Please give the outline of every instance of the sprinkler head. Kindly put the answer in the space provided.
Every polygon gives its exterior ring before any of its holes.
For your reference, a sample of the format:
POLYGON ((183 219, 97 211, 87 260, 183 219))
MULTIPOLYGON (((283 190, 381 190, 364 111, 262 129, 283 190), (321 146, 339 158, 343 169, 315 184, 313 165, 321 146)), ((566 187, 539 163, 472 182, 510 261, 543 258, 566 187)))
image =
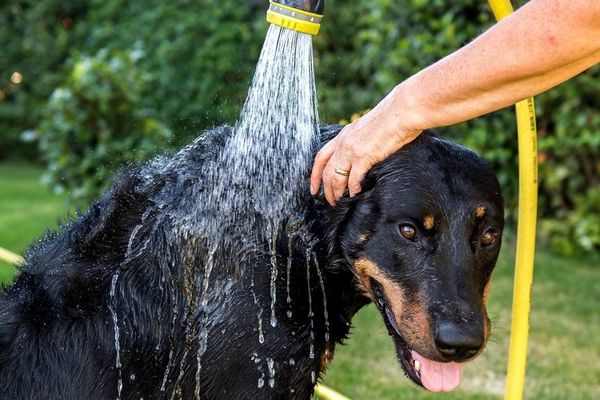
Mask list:
POLYGON ((321 21, 324 11, 324 0, 271 0, 266 19, 269 22, 283 27, 289 29, 312 35, 317 35, 319 31, 321 21))

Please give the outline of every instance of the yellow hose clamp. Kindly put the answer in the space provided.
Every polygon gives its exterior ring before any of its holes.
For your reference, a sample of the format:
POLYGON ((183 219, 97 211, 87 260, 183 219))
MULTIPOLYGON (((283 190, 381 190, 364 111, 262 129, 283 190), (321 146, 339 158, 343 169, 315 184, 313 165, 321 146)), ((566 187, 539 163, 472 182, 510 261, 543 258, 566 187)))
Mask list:
POLYGON ((270 1, 270 6, 267 12, 266 20, 270 23, 280 26, 284 28, 312 35, 317 35, 319 32, 321 22, 323 15, 313 13, 297 9, 270 1))

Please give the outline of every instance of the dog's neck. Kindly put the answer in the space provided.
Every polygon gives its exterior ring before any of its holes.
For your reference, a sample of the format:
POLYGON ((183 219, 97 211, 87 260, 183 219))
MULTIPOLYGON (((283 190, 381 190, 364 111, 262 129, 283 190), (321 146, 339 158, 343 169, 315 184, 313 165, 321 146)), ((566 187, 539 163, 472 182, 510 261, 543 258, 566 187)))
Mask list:
POLYGON ((364 306, 371 302, 358 287, 355 274, 347 256, 342 252, 340 242, 339 227, 343 225, 340 221, 344 214, 339 209, 331 208, 322 195, 311 199, 308 205, 305 217, 307 228, 317 240, 316 246, 320 247, 316 253, 320 255, 319 266, 323 275, 327 291, 329 314, 335 317, 331 324, 332 333, 331 337, 333 342, 340 342, 348 336, 351 318, 364 306))

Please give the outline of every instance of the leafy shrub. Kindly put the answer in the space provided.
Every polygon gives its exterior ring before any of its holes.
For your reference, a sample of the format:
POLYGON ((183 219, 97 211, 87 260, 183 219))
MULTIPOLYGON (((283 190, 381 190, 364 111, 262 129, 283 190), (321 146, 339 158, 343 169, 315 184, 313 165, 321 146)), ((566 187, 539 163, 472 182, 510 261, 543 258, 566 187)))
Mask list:
POLYGON ((0 4, 0 38, 3 44, 0 70, 0 159, 22 153, 23 145, 17 142, 21 131, 35 128, 40 122, 46 100, 64 79, 65 66, 73 53, 94 54, 103 49, 113 52, 124 49, 142 51, 145 55, 136 65, 145 73, 153 90, 147 92, 139 106, 155 109, 161 120, 178 134, 172 143, 174 147, 187 142, 201 130, 215 125, 234 122, 246 95, 249 83, 267 27, 264 17, 268 2, 264 0, 225 1, 201 0, 180 0, 169 2, 158 0, 133 1, 129 0, 47 0, 40 2, 28 0, 14 0, 0 4), (10 84, 9 79, 12 71, 20 71, 24 77, 23 83, 17 86, 10 84))
POLYGON ((69 52, 69 48, 74 45, 71 22, 86 12, 86 1, 76 0, 67 2, 60 0, 46 0, 42 2, 33 2, 29 0, 13 0, 0 3, 0 41, 3 45, 0 60, 0 159, 17 156, 35 159, 36 154, 34 145, 21 143, 19 136, 23 130, 35 127, 40 120, 43 107, 48 97, 61 81, 61 72, 62 66, 69 52), (10 79, 13 72, 19 72, 23 78, 21 83, 13 84, 10 79))
POLYGON ((572 254, 580 250, 600 250, 600 67, 596 66, 591 70, 549 92, 539 96, 539 140, 541 185, 540 186, 542 218, 541 234, 561 252, 567 254, 572 254))
POLYGON ((221 124, 234 122, 244 101, 267 27, 263 17, 269 1, 263 0, 225 1, 203 0, 181 0, 170 2, 162 0, 133 1, 129 0, 91 0, 89 14, 77 33, 83 39, 80 45, 95 49, 106 48, 110 50, 127 49, 142 50, 146 56, 139 61, 139 67, 149 74, 150 84, 154 89, 145 100, 145 104, 159 111, 162 118, 176 134, 174 146, 180 146, 196 136, 200 130, 221 124))
POLYGON ((38 139, 40 151, 49 167, 43 179, 57 191, 70 191, 71 198, 83 205, 105 189, 115 169, 124 163, 136 160, 144 160, 161 148, 172 135, 169 129, 156 118, 156 112, 148 108, 141 107, 143 97, 147 93, 146 78, 135 66, 135 59, 142 55, 138 53, 110 53, 103 51, 92 57, 82 55, 75 57, 66 82, 53 92, 45 108, 38 130, 26 132, 27 139, 38 139))

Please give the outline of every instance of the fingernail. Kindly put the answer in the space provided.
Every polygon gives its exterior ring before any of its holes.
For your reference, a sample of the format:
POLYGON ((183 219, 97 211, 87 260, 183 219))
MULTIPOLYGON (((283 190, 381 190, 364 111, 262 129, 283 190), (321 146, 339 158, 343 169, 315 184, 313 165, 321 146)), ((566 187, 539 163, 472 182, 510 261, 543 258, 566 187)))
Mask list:
POLYGON ((314 187, 311 183, 310 188, 310 193, 313 195, 315 195, 315 192, 314 187))

